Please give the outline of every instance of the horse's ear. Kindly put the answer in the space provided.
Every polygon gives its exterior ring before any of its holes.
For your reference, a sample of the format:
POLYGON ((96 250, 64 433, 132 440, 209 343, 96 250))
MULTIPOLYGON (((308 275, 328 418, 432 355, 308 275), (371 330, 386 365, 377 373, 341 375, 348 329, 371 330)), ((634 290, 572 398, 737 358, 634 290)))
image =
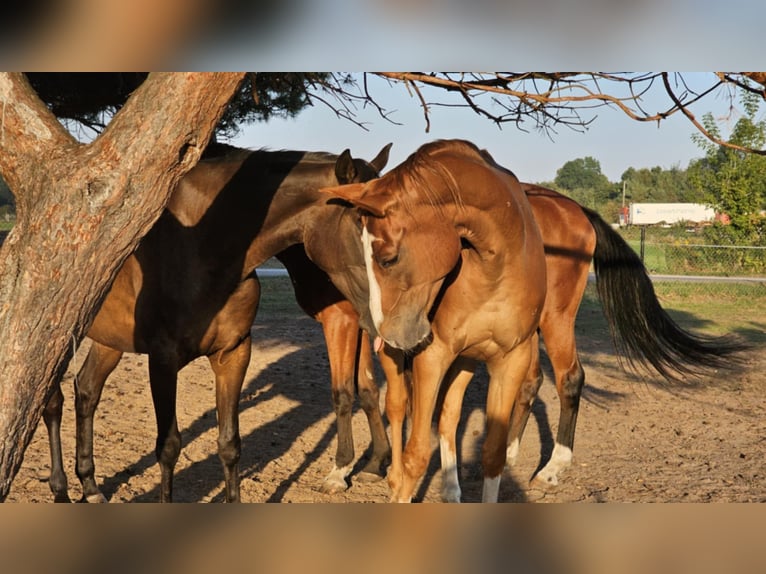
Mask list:
POLYGON ((377 217, 383 217, 394 202, 393 198, 388 194, 371 192, 371 188, 368 184, 360 183, 351 184, 322 188, 319 191, 323 193, 337 197, 349 202, 356 207, 364 210, 377 217))
POLYGON ((381 150, 378 154, 370 163, 375 169, 379 174, 387 164, 389 157, 389 153, 393 143, 389 143, 381 149, 381 150))
POLYGON ((345 149, 337 158, 335 166, 335 172, 338 182, 342 184, 349 183, 355 178, 357 173, 354 164, 354 162, 349 149, 345 149))

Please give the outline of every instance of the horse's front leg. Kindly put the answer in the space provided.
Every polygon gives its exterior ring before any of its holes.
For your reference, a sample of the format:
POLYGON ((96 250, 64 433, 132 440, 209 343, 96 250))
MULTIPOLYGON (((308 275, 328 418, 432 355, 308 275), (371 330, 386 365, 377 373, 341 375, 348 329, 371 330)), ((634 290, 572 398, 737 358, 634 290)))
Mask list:
POLYGON ((346 479, 352 470, 355 453, 354 449, 352 427, 352 413, 354 397, 354 381, 358 348, 359 330, 357 315, 354 311, 345 310, 336 303, 322 310, 316 317, 322 325, 327 349, 330 369, 332 402, 336 417, 337 445, 334 466, 323 482, 320 488, 323 493, 334 494, 345 490, 349 487, 346 479))
POLYGON ((463 399, 467 386, 473 377, 475 368, 475 362, 458 358, 448 372, 443 383, 447 387, 439 419, 439 439, 442 477, 441 492, 442 502, 460 502, 461 496, 457 459, 456 436, 458 424, 461 416, 463 399))
POLYGON ((208 357, 216 379, 216 405, 218 417, 218 451, 224 473, 226 502, 240 502, 240 486, 239 463, 241 455, 241 440, 239 429, 238 409, 241 390, 251 354, 251 339, 249 334, 233 349, 208 357))
POLYGON ((360 473, 360 479, 374 481, 379 480, 385 476, 385 470, 391 459, 391 447, 384 425, 380 405, 380 391, 375 380, 371 348, 369 338, 366 332, 360 331, 359 338, 357 364, 357 383, 360 404, 366 415, 372 439, 372 456, 360 473))
POLYGON ((95 412, 99 402, 106 379, 116 367, 122 356, 122 352, 100 344, 94 340, 85 361, 75 380, 76 443, 76 473, 82 485, 82 502, 106 502, 106 498, 101 492, 95 481, 95 467, 93 455, 93 424, 95 412))
POLYGON ((506 452, 506 465, 510 467, 514 465, 518 456, 520 445, 533 405, 543 381, 543 377, 539 357, 539 349, 533 349, 533 354, 528 371, 520 387, 512 409, 506 452))
POLYGON ((388 469, 387 476, 389 487, 392 493, 398 492, 402 481, 402 454, 404 446, 403 427, 408 407, 409 396, 404 369, 404 353, 387 345, 378 352, 379 360, 386 379, 387 385, 385 404, 386 414, 389 422, 391 434, 391 463, 388 469))
POLYGON ((498 502, 500 480, 505 464, 511 411, 521 385, 529 370, 533 352, 539 342, 536 333, 506 354, 487 363, 490 380, 487 394, 486 415, 486 435, 482 450, 482 463, 484 475, 482 502, 498 502))
POLYGON ((58 382, 54 387, 52 394, 48 401, 43 412, 43 418, 47 429, 51 462, 49 485, 54 497, 54 502, 69 502, 67 477, 64 471, 60 432, 64 397, 58 382))
POLYGON ((181 449, 181 436, 177 426, 176 411, 176 396, 178 367, 176 362, 154 354, 149 354, 149 366, 150 382, 157 427, 157 435, 155 452, 161 473, 160 496, 160 502, 172 502, 172 497, 174 468, 177 462, 181 449))
POLYGON ((402 465, 401 484, 393 493, 392 500, 398 502, 410 502, 418 483, 425 473, 431 454, 431 436, 432 420, 440 385, 455 356, 433 341, 430 346, 413 358, 412 371, 412 388, 411 397, 412 429, 402 455, 402 465))

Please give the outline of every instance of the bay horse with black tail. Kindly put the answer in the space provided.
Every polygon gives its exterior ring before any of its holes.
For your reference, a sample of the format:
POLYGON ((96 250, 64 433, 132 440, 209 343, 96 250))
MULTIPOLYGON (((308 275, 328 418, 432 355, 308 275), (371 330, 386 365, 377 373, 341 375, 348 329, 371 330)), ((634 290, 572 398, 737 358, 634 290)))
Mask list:
POLYGON ((403 373, 402 365, 384 359, 394 353, 380 355, 389 383, 386 407, 392 430, 392 463, 388 475, 393 500, 409 502, 430 458, 430 427, 440 385, 459 379, 470 380, 478 361, 486 363, 490 377, 487 404, 487 430, 482 452, 484 478, 483 501, 496 501, 505 460, 511 409, 538 346, 537 331, 546 293, 546 276, 543 243, 528 202, 516 177, 486 160, 479 149, 465 140, 436 141, 421 147, 404 162, 377 180, 324 190, 349 202, 360 211, 361 237, 369 286, 369 306, 376 333, 389 347, 412 353, 412 431, 400 458, 398 452, 407 398, 396 381, 403 373))
MULTIPOLYGON (((340 155, 292 151, 275 152, 228 149, 221 156, 203 160, 180 181, 161 217, 122 266, 89 331, 92 346, 76 378, 75 393, 77 428, 76 473, 82 484, 84 501, 98 502, 106 500, 95 481, 93 454, 93 417, 106 379, 125 352, 148 353, 150 382, 157 424, 156 454, 161 470, 160 501, 172 501, 173 471, 182 446, 176 419, 177 372, 196 357, 207 356, 215 376, 219 455, 225 476, 225 500, 231 502, 239 501, 239 463, 241 444, 238 426, 238 400, 251 353, 250 331, 261 295, 255 268, 270 257, 281 254, 295 281, 316 271, 297 251, 284 251, 290 246, 300 244, 326 204, 326 197, 318 192, 319 187, 374 178, 387 162, 389 143, 371 163, 352 158, 348 150, 340 155)), ((302 302, 303 291, 295 289, 299 302, 324 325, 331 365, 332 395, 338 422, 338 452, 327 490, 336 490, 350 470, 353 453, 350 420, 356 370, 358 329, 337 329, 338 320, 345 323, 353 311, 328 280, 313 285, 323 294, 321 304, 314 295, 310 303, 302 302)), ((60 445, 60 430, 63 396, 57 386, 44 413, 51 447, 51 488, 57 501, 69 501, 60 445)), ((360 396, 371 427, 374 454, 368 468, 379 473, 389 448, 378 404, 378 390, 371 376, 359 378, 360 396)))
MULTIPOLYGON (((537 185, 522 183, 541 233, 545 249, 547 277, 547 294, 540 321, 540 332, 553 369, 560 408, 558 428, 551 458, 533 479, 546 484, 557 485, 559 473, 571 464, 578 411, 585 375, 577 352, 574 329, 577 312, 587 285, 590 265, 593 261, 598 292, 618 357, 634 370, 657 373, 669 382, 678 382, 686 378, 708 375, 712 372, 737 367, 738 355, 748 347, 728 336, 707 337, 687 332, 674 322, 657 300, 650 277, 635 251, 594 211, 555 191, 537 185)), ((442 481, 442 498, 447 501, 460 501, 460 493, 456 461, 456 433, 464 390, 457 381, 447 392, 439 423, 439 432, 443 474, 442 481)), ((508 441, 507 463, 512 465, 517 457, 519 446, 533 403, 543 379, 538 354, 514 404, 508 441)))

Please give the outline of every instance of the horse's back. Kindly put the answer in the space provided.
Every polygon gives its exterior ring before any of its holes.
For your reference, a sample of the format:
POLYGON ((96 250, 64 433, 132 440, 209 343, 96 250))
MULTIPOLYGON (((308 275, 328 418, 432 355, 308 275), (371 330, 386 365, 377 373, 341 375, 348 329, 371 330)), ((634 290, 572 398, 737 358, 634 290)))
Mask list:
POLYGON ((522 188, 527 197, 544 242, 547 257, 562 257, 573 261, 583 261, 589 264, 592 258, 596 242, 595 232, 589 220, 578 203, 559 192, 537 185, 526 183, 521 183, 522 188))

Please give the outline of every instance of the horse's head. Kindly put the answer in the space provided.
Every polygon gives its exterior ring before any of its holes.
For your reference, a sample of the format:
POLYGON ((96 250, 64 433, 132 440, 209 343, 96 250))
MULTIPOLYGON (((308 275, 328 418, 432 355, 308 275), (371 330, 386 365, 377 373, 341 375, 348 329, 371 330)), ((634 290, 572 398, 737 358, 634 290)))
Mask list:
MULTIPOLYGON (((369 303, 368 284, 361 244, 355 232, 356 228, 355 218, 349 209, 341 209, 341 216, 338 220, 332 215, 333 211, 324 212, 320 218, 314 219, 307 233, 304 237, 306 251, 310 258, 326 272, 335 286, 354 307, 359 315, 360 326, 371 333, 375 334, 375 328, 369 312, 369 303)), ((365 182, 378 177, 388 161, 391 142, 382 148, 375 158, 369 161, 359 158, 353 157, 347 148, 337 158, 334 167, 334 175, 338 184, 358 183, 365 182)))
POLYGON ((460 258, 460 239, 453 225, 429 204, 410 205, 402 202, 396 185, 391 185, 386 177, 365 183, 345 185, 321 190, 351 203, 358 212, 358 228, 365 265, 369 295, 369 310, 377 333, 391 346, 407 350, 415 348, 430 335, 429 315, 446 276, 454 269, 460 258))

